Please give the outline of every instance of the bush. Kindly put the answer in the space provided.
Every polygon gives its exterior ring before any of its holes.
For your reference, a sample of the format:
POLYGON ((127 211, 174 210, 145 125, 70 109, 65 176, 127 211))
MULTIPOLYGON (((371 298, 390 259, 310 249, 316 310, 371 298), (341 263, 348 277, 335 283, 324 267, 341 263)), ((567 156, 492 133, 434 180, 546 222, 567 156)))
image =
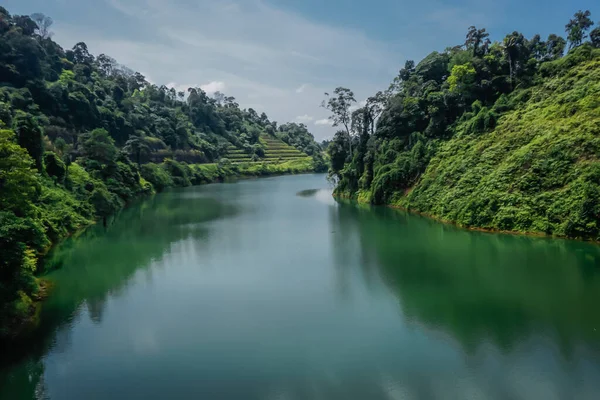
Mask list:
POLYGON ((44 160, 45 170, 48 175, 53 178, 55 182, 63 183, 66 173, 66 167, 64 163, 55 153, 51 152, 45 152, 44 155, 44 160))
POLYGON ((154 164, 145 164, 141 166, 141 174, 142 178, 151 184, 158 193, 169 187, 173 186, 174 184, 173 180, 167 171, 162 165, 154 164))

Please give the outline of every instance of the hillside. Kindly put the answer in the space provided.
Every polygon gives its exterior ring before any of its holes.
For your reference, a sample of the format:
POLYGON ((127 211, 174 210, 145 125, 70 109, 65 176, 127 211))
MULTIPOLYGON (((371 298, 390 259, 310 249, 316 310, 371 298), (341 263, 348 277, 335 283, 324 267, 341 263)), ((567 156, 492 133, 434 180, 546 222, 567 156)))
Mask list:
MULTIPOLYGON (((564 59, 557 62, 560 73, 529 89, 515 92, 507 101, 516 103, 515 109, 506 112, 499 118, 497 127, 490 132, 468 133, 470 120, 459 125, 455 136, 441 147, 418 182, 407 195, 394 199, 392 203, 464 225, 492 229, 526 232, 535 232, 572 237, 586 237, 600 241, 600 51, 596 50, 590 61, 584 61, 572 68, 565 68, 564 59), (527 102, 519 103, 519 98, 527 98, 527 102)), ((496 111, 502 104, 496 103, 496 111)))
POLYGON ((132 71, 104 53, 94 57, 82 41, 67 51, 51 39, 51 19, 41 14, 29 16, 13 15, 0 6, 0 248, 0 337, 16 333, 35 312, 35 301, 43 296, 45 291, 35 276, 42 266, 43 257, 53 244, 100 219, 107 226, 112 215, 136 199, 165 189, 221 181, 229 177, 322 171, 327 170, 321 149, 304 125, 278 123, 250 108, 242 109, 234 98, 218 92, 210 96, 199 87, 191 87, 186 92, 150 83, 142 74, 132 71), (292 147, 275 138, 277 134, 285 135, 292 147), (225 155, 244 161, 253 160, 260 163, 231 162, 225 155))
POLYGON ((239 149, 232 145, 228 147, 225 157, 235 164, 248 163, 275 163, 296 160, 304 160, 310 157, 306 154, 275 137, 268 135, 263 135, 258 139, 264 150, 259 154, 252 156, 239 149))
POLYGON ((554 33, 545 41, 537 35, 530 39, 515 31, 499 42, 491 42, 485 29, 469 28, 464 45, 447 48, 444 52, 433 52, 417 64, 409 60, 388 89, 367 99, 366 104, 351 113, 354 95, 348 88, 337 88, 325 103, 337 126, 342 126, 328 147, 331 163, 330 175, 337 183, 335 195, 368 203, 398 206, 466 227, 490 230, 543 234, 600 241, 600 32, 600 27, 586 34, 592 24, 589 12, 578 12, 566 27, 567 41, 554 33))

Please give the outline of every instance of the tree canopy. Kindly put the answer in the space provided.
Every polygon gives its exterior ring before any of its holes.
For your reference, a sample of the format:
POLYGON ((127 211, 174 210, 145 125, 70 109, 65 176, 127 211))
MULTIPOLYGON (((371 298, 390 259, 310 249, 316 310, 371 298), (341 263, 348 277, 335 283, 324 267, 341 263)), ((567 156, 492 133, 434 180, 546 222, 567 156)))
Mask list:
POLYGON ((578 11, 566 25, 566 38, 551 33, 545 41, 539 34, 529 38, 517 30, 507 34, 502 40, 492 42, 486 28, 469 26, 462 45, 448 47, 444 52, 432 52, 418 63, 407 59, 388 89, 368 99, 364 106, 348 114, 355 97, 350 89, 340 87, 322 104, 331 111, 333 124, 345 128, 336 133, 326 148, 331 161, 330 175, 336 182, 336 195, 376 204, 392 204, 422 212, 466 226, 553 234, 563 236, 600 239, 600 182, 597 178, 599 99, 600 28, 593 29, 590 11, 578 11))

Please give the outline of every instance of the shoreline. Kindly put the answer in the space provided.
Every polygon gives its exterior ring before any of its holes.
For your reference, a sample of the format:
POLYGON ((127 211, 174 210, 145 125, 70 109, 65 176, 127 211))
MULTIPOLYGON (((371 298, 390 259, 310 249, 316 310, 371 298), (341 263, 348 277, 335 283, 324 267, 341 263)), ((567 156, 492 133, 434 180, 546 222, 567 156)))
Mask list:
POLYGON ((586 243, 590 243, 596 245, 600 245, 600 241, 578 237, 574 237, 551 235, 540 232, 533 232, 513 231, 479 227, 475 226, 465 226, 454 221, 441 218, 431 214, 402 206, 393 204, 374 205, 365 201, 361 201, 357 198, 343 194, 336 194, 334 190, 332 196, 337 199, 343 199, 352 201, 362 205, 368 205, 374 207, 384 207, 402 211, 429 219, 433 221, 458 228, 465 231, 485 233, 488 234, 498 234, 515 236, 565 240, 586 243))
MULTIPOLYGON (((83 226, 69 233, 56 242, 51 244, 42 255, 41 264, 39 268, 40 274, 35 276, 35 278, 39 286, 39 292, 33 300, 31 313, 24 319, 13 323, 9 334, 4 337, 0 337, 0 344, 12 343, 25 339, 36 330, 40 322, 41 309, 45 300, 51 295, 54 283, 44 278, 47 274, 54 270, 45 268, 48 256, 54 248, 68 239, 76 235, 80 235, 89 228, 96 225, 102 219, 95 219, 89 224, 83 226)), ((318 173, 313 170, 308 170, 299 172, 284 172, 253 174, 254 173, 241 173, 218 177, 214 180, 186 186, 177 186, 169 187, 161 191, 139 196, 132 201, 126 204, 116 212, 108 217, 111 219, 118 218, 119 213, 123 210, 141 201, 145 201, 155 196, 173 189, 181 189, 212 184, 219 184, 241 180, 246 180, 278 176, 296 175, 318 173)))

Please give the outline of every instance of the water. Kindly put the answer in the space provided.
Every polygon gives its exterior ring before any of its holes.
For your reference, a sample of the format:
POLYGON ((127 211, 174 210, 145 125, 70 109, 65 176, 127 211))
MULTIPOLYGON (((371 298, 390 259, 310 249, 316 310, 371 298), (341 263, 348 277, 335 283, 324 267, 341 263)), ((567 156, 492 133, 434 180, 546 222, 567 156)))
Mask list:
POLYGON ((106 231, 100 226, 60 246, 49 263, 59 268, 47 276, 57 285, 42 311, 42 325, 33 339, 1 355, 0 399, 15 399, 323 399, 598 399, 600 388, 600 246, 579 242, 467 232, 420 217, 384 208, 373 208, 333 202, 324 175, 301 175, 211 185, 164 193, 124 211, 106 231))

